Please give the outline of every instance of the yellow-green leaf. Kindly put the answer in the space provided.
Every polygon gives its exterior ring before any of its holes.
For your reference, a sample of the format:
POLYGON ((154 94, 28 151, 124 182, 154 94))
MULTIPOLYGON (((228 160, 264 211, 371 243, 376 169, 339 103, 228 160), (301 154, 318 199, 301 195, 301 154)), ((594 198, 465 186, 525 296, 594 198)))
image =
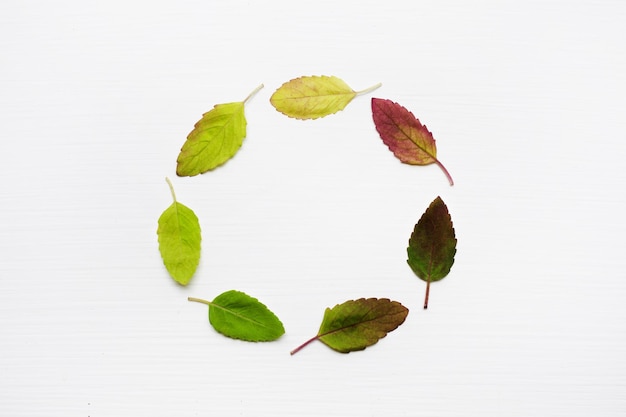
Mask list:
POLYGON ((271 104, 280 112, 290 117, 298 119, 315 119, 335 113, 344 109, 352 100, 355 96, 370 92, 381 86, 380 83, 367 89, 357 92, 350 87, 342 80, 334 76, 303 76, 286 82, 274 92, 270 99, 271 104))
POLYGON ((223 164, 233 157, 241 147, 246 134, 247 123, 244 111, 244 106, 248 99, 264 86, 260 85, 243 101, 215 105, 213 109, 203 115, 189 134, 178 156, 176 172, 178 176, 193 176, 207 172, 223 164))
POLYGON ((160 215, 157 232, 160 252, 165 266, 172 278, 181 285, 187 285, 193 276, 199 263, 201 248, 201 231, 198 219, 194 212, 186 206, 176 201, 176 197, 171 182, 166 177, 174 202, 160 215))

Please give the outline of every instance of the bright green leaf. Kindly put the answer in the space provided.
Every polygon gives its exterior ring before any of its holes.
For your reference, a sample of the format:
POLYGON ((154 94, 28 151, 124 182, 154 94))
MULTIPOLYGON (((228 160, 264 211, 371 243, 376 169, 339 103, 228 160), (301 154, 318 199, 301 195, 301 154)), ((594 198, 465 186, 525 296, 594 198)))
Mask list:
POLYGON ((333 114, 345 108, 355 96, 373 91, 382 84, 378 84, 365 90, 357 92, 353 90, 342 80, 334 76, 303 76, 286 82, 274 92, 270 99, 271 104, 280 112, 290 117, 298 119, 315 119, 333 114))
POLYGON ((157 232, 160 252, 165 266, 172 278, 181 285, 187 285, 190 281, 196 270, 199 263, 201 248, 201 231, 198 219, 193 211, 186 206, 176 201, 176 197, 171 182, 166 177, 174 202, 160 215, 157 232))
POLYGON ((326 308, 323 320, 317 335, 292 351, 292 355, 296 353, 311 342, 319 340, 331 348, 339 352, 344 353, 361 350, 376 343, 404 322, 408 314, 409 310, 398 302, 384 298, 382 299, 372 298, 347 301, 332 308, 326 308))
POLYGON ((209 320, 212 326, 220 333, 231 338, 254 342, 271 341, 276 340, 285 333, 283 325, 276 315, 258 300, 240 291, 230 290, 216 297, 212 302, 191 297, 187 300, 209 305, 209 320))
POLYGON ((424 305, 425 310, 428 306, 428 301, 431 282, 440 280, 447 276, 454 262, 457 241, 451 218, 447 207, 439 196, 429 206, 415 226, 410 238, 407 250, 408 258, 407 262, 416 275, 427 283, 424 305))
POLYGON ((264 86, 260 85, 244 101, 214 105, 213 109, 203 115, 200 121, 196 123, 194 128, 189 134, 183 146, 177 159, 177 167, 176 172, 178 176, 194 176, 211 170, 223 164, 234 156, 240 148, 246 135, 246 129, 247 123, 244 112, 244 106, 248 99, 264 86))

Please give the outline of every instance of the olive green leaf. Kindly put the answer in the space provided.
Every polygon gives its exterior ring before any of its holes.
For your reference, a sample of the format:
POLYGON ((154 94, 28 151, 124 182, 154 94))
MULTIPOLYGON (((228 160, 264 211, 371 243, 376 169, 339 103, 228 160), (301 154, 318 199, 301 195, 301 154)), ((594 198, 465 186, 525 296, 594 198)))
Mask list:
POLYGON ((200 259, 201 245, 201 231, 198 219, 194 212, 186 206, 178 202, 170 180, 166 177, 174 202, 160 215, 157 232, 160 252, 165 266, 172 278, 181 285, 187 285, 196 271, 200 259))
POLYGON ((208 315, 210 324, 220 333, 231 338, 254 342, 272 341, 277 339, 285 333, 283 325, 276 315, 258 300, 240 291, 231 290, 218 295, 212 302, 192 297, 188 297, 188 301, 198 302, 208 305, 208 315))
POLYGON ((235 102, 215 105, 213 109, 203 115, 200 121, 196 123, 194 128, 189 134, 178 156, 176 172, 178 176, 193 176, 207 172, 223 164, 234 156, 240 148, 246 135, 246 129, 247 123, 244 112, 244 104, 264 86, 261 84, 241 102, 235 102))
POLYGON ((376 343, 404 322, 408 314, 409 310, 398 302, 384 298, 380 299, 375 298, 361 299, 347 301, 332 308, 326 308, 323 320, 317 335, 307 341, 292 351, 292 355, 296 353, 311 342, 319 340, 334 350, 343 353, 362 350, 376 343))
POLYGON ((426 210, 416 225, 410 238, 407 250, 408 258, 407 262, 416 275, 427 283, 424 304, 424 309, 428 308, 428 302, 431 282, 441 280, 447 276, 454 262, 457 241, 451 218, 447 207, 441 198, 437 197, 426 210))
POLYGON ((370 92, 380 87, 381 83, 361 91, 355 91, 339 78, 334 76, 303 76, 286 82, 274 92, 270 99, 271 104, 280 112, 290 117, 298 119, 315 119, 333 114, 345 108, 356 96, 370 92))

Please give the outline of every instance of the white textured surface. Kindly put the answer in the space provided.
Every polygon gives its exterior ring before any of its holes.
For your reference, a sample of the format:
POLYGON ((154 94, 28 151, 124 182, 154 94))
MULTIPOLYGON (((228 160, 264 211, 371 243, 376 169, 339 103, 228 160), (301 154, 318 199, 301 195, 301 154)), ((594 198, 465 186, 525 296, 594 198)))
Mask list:
POLYGON ((429 416, 614 416, 626 414, 626 291, 624 245, 626 126, 626 4, 621 1, 440 2, 396 1, 330 1, 28 2, 5 0, 0 6, 0 410, 2 416, 429 416), (404 325, 367 351, 341 356, 317 342, 291 358, 287 352, 317 332, 324 308, 349 299, 374 296, 394 298, 412 309, 404 325), (174 177, 175 159, 185 137, 201 114, 217 103, 241 100, 261 82, 267 86, 247 104, 248 136, 240 153, 220 170, 192 179, 174 177), (432 286, 430 310, 421 310, 424 287, 405 264, 405 246, 414 223, 437 194, 447 202, 457 229, 458 253, 450 277, 432 286), (387 151, 374 130, 369 107, 370 96, 393 99, 413 111, 437 137, 439 155, 457 182, 450 188, 439 168, 403 166, 387 151), (205 307, 185 301, 187 296, 211 298, 228 289, 240 289, 263 300, 284 322, 287 332, 277 343, 254 345, 222 338, 209 327, 205 307), (382 81, 382 89, 352 102, 344 112, 313 122, 294 121, 277 113, 267 101, 275 88, 292 77, 317 74, 337 75, 357 90, 382 81), (190 287, 180 288, 168 278, 157 251, 156 219, 171 202, 164 176, 172 177, 179 200, 197 211, 203 230, 203 259, 190 287))

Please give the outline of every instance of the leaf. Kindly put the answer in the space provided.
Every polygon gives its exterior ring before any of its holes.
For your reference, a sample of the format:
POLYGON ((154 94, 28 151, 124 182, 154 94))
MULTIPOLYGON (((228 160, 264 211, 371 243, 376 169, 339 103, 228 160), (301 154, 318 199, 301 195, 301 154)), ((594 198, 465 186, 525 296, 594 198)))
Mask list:
POLYGON ((218 295, 212 302, 191 297, 187 300, 205 304, 209 306, 208 312, 210 324, 220 333, 231 338, 254 342, 271 341, 276 340, 285 333, 283 325, 279 319, 263 304, 256 299, 240 291, 231 290, 218 295))
POLYGON ((395 102, 386 99, 372 98, 372 113, 375 126, 382 140, 401 162, 411 165, 426 165, 434 163, 440 167, 446 176, 451 186, 454 184, 449 172, 436 157, 436 143, 432 134, 409 110, 395 102))
POLYGON ((455 237, 455 232, 448 209, 441 198, 437 197, 429 206, 416 224, 409 240, 409 245, 407 249, 408 258, 407 262, 416 275, 427 283, 424 305, 425 310, 428 306, 429 291, 431 282, 441 280, 447 276, 454 262, 457 241, 455 237))
POLYGON ((355 96, 370 92, 380 87, 380 83, 367 89, 357 92, 353 90, 342 80, 334 76, 303 76, 286 82, 274 92, 270 99, 271 104, 280 112, 290 117, 298 119, 315 119, 333 114, 344 109, 355 96))
POLYGON ((207 172, 223 164, 233 157, 240 148, 246 135, 246 129, 247 123, 244 112, 244 105, 250 98, 263 87, 262 83, 243 101, 215 105, 213 109, 203 115, 200 121, 196 123, 194 128, 189 134, 178 156, 176 172, 178 176, 193 176, 207 172))
POLYGON ((398 302, 384 298, 380 299, 375 298, 361 299, 347 301, 332 308, 326 308, 323 320, 317 335, 292 351, 292 355, 296 353, 311 342, 319 340, 334 350, 343 353, 362 350, 376 343, 404 322, 408 314, 409 310, 398 302))
POLYGON ((166 178, 174 201, 161 215, 158 220, 158 227, 157 232, 160 252, 165 266, 172 278, 181 285, 187 285, 190 281, 196 270, 199 263, 201 247, 201 231, 198 219, 194 212, 186 206, 176 201, 174 190, 170 180, 166 178))

